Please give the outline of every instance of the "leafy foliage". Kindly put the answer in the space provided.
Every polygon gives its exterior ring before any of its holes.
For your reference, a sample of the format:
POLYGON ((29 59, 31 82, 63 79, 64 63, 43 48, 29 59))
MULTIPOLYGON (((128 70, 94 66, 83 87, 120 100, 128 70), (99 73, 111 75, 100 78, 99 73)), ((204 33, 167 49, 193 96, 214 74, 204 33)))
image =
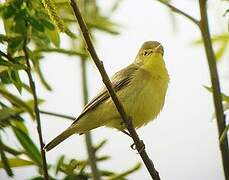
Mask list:
MULTIPOLYGON (((81 39, 75 29, 71 30, 72 25, 77 25, 67 0, 36 0, 32 1, 28 0, 10 0, 0 4, 0 16, 3 23, 4 34, 0 34, 0 93, 0 133, 4 135, 9 133, 8 129, 12 130, 15 137, 20 145, 20 147, 11 146, 5 139, 0 136, 0 156, 1 154, 0 168, 4 168, 8 176, 13 176, 13 168, 20 167, 34 166, 38 168, 37 175, 33 179, 43 179, 41 170, 42 166, 41 155, 40 150, 37 146, 38 143, 31 139, 26 123, 25 119, 34 119, 35 115, 34 108, 34 101, 26 99, 22 94, 26 94, 32 97, 32 92, 31 88, 27 83, 27 79, 22 78, 22 74, 28 69, 23 48, 26 44, 26 49, 32 65, 33 75, 37 76, 44 88, 50 91, 52 90, 51 86, 44 76, 41 69, 40 64, 46 54, 53 53, 61 53, 67 55, 72 55, 86 59, 88 56, 81 39), (73 43, 79 45, 74 48, 68 49, 61 47, 61 36, 60 32, 66 33, 70 38, 73 43), (25 116, 26 113, 30 116, 25 116)), ((119 4, 117 0, 111 8, 110 15, 104 16, 95 1, 81 1, 80 5, 88 26, 93 35, 93 30, 102 31, 114 35, 118 34, 118 25, 110 20, 110 16, 117 8, 119 4)), ((49 170, 53 170, 59 178, 59 174, 64 179, 88 179, 92 177, 89 166, 90 166, 88 158, 84 160, 72 159, 62 155, 55 164, 49 165, 49 170)), ((119 174, 111 171, 104 170, 100 170, 103 178, 110 179, 125 179, 126 176, 140 168, 139 163, 136 166, 119 174)), ((101 156, 96 159, 97 162, 102 162, 110 158, 107 156, 101 156)), ((106 141, 103 141, 93 148, 97 151, 102 148, 106 141)), ((38 103, 45 102, 40 98, 38 103)), ((50 179, 56 179, 51 176, 50 179)))

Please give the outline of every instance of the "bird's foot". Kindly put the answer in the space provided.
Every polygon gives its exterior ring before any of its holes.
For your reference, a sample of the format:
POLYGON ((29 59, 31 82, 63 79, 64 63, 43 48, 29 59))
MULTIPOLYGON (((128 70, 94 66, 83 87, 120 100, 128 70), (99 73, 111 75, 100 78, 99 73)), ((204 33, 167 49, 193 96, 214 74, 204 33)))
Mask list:
POLYGON ((122 132, 130 137, 132 136, 129 134, 130 133, 124 130, 120 131, 122 132))
POLYGON ((145 145, 143 141, 141 140, 140 139, 140 144, 138 149, 136 145, 134 142, 131 146, 130 145, 131 149, 136 150, 138 150, 139 155, 144 149, 145 151, 145 145))

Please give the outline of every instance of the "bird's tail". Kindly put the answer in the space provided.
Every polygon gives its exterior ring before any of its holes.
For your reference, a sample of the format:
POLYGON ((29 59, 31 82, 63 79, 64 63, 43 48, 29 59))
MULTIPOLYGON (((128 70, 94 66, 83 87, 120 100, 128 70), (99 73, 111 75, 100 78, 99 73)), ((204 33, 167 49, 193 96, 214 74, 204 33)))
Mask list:
POLYGON ((78 133, 75 131, 77 130, 71 127, 70 127, 68 128, 63 132, 55 138, 49 143, 44 147, 44 150, 48 151, 52 149, 62 142, 63 141, 75 133, 78 133))

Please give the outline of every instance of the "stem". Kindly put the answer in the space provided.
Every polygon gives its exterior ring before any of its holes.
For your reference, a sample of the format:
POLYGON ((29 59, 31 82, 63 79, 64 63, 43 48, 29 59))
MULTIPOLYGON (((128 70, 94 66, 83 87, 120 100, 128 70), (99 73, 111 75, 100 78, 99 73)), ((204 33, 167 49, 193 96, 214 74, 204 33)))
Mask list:
MULTIPOLYGON (((207 0, 199 0, 199 5, 201 18, 200 23, 200 28, 207 58, 210 72, 210 76, 212 84, 213 96, 217 123, 218 133, 219 139, 222 134, 226 126, 224 115, 224 111, 223 110, 221 92, 219 79, 216 65, 216 61, 214 53, 212 46, 211 38, 210 34, 209 29, 206 5, 207 0)), ((227 135, 224 140, 220 145, 221 154, 224 172, 225 178, 229 180, 229 157, 228 140, 227 135)))
POLYGON ((71 0, 70 4, 74 12, 75 16, 78 21, 83 37, 87 46, 89 52, 101 75, 103 81, 110 95, 110 96, 114 103, 119 113, 129 132, 136 146, 136 148, 149 172, 152 178, 156 180, 160 180, 159 174, 156 170, 152 161, 147 154, 145 150, 145 148, 142 148, 144 144, 142 140, 141 141, 133 126, 131 118, 126 115, 123 105, 120 102, 117 96, 112 87, 111 81, 110 80, 104 68, 102 61, 100 61, 98 56, 93 45, 86 25, 84 21, 76 3, 74 0, 71 0))
POLYGON ((176 13, 180 14, 181 15, 182 15, 192 21, 194 24, 199 25, 199 21, 194 18, 181 10, 165 1, 166 0, 156 0, 159 2, 163 4, 169 8, 176 13))
POLYGON ((39 110, 37 96, 36 91, 35 84, 32 77, 31 70, 31 66, 29 60, 29 56, 26 45, 27 45, 27 38, 26 36, 24 41, 23 48, 23 49, 25 57, 26 62, 28 69, 26 69, 26 72, 28 76, 29 80, 30 87, 32 91, 34 101, 34 105, 35 115, 37 123, 37 130, 39 137, 40 147, 41 151, 42 161, 44 177, 45 180, 48 180, 49 178, 47 164, 45 150, 43 149, 44 145, 42 134, 41 125, 39 110))
MULTIPOLYGON (((86 145, 88 153, 89 161, 92 172, 93 178, 95 180, 101 180, 100 172, 99 171, 97 167, 96 158, 95 150, 93 146, 92 140, 90 132, 86 132, 88 133, 85 133, 85 137, 86 145)), ((86 65, 86 59, 82 57, 81 58, 81 69, 82 85, 83 85, 82 88, 84 100, 84 104, 86 104, 88 101, 88 95, 87 82, 86 65)))
POLYGON ((72 120, 74 121, 75 119, 75 117, 70 116, 62 114, 51 112, 42 110, 38 111, 43 114, 54 116, 67 119, 72 120))

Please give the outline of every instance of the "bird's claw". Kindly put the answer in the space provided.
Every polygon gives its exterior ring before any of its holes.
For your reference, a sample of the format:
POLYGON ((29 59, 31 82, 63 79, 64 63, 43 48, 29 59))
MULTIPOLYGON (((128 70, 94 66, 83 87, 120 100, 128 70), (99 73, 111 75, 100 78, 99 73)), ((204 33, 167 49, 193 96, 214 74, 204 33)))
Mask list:
POLYGON ((139 155, 144 149, 145 151, 145 145, 143 141, 141 139, 140 144, 139 148, 140 146, 139 150, 134 142, 130 147, 132 148, 130 149, 137 150, 138 150, 139 155))

